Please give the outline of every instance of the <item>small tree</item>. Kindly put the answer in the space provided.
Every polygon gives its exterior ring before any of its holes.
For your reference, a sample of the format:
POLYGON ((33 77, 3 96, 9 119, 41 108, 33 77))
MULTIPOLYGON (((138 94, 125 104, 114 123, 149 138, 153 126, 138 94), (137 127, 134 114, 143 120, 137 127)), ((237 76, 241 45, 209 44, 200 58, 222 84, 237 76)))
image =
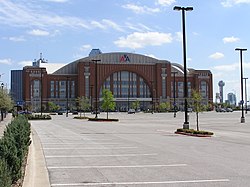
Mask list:
POLYGON ((79 96, 76 100, 76 101, 78 104, 78 108, 80 111, 80 116, 81 118, 81 113, 83 110, 84 114, 84 118, 85 116, 86 109, 87 111, 90 107, 89 99, 87 97, 81 96, 80 98, 79 96))
POLYGON ((161 104, 160 102, 159 108, 161 112, 165 112, 170 109, 170 103, 168 102, 162 102, 161 104))
POLYGON ((199 91, 195 90, 192 90, 192 92, 193 106, 195 113, 196 111, 196 117, 197 131, 199 131, 199 112, 202 112, 203 111, 203 107, 201 103, 202 97, 199 91))
POLYGON ((132 108, 136 110, 139 108, 140 108, 140 104, 139 100, 137 100, 132 103, 132 108))
POLYGON ((108 118, 108 114, 109 110, 114 110, 116 105, 116 103, 114 101, 113 95, 111 91, 107 89, 104 89, 102 92, 102 98, 103 100, 102 105, 102 109, 107 112, 107 120, 108 118))
POLYGON ((55 104, 56 103, 50 102, 48 102, 49 111, 52 112, 54 112, 60 109, 60 106, 55 104))
POLYGON ((0 91, 0 104, 1 116, 1 120, 3 120, 4 114, 5 112, 10 110, 13 109, 14 106, 14 102, 13 101, 7 92, 8 91, 3 89, 1 90, 0 91))

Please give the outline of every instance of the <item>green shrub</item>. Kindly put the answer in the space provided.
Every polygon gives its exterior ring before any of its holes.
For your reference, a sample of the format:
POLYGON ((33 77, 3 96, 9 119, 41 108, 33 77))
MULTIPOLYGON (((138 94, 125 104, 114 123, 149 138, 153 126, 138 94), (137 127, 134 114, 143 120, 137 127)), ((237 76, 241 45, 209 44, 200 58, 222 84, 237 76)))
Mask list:
POLYGON ((11 179, 10 174, 7 163, 6 164, 5 160, 0 160, 0 187, 11 187, 12 182, 11 179))
POLYGON ((182 129, 177 129, 177 132, 181 132, 193 134, 196 134, 199 135, 197 134, 202 135, 213 135, 214 133, 213 132, 205 131, 199 131, 192 129, 184 129, 180 128, 182 129))
POLYGON ((74 119, 90 119, 88 117, 84 117, 83 115, 83 117, 77 116, 75 116, 74 119))
POLYGON ((37 114, 35 115, 27 115, 25 116, 29 119, 27 120, 51 120, 52 119, 50 115, 41 115, 37 114))
POLYGON ((116 122, 120 120, 118 119, 112 119, 108 118, 110 119, 102 118, 89 118, 88 121, 105 121, 110 122, 115 121, 116 122))
MULTIPOLYGON (((9 172, 12 184, 13 183, 15 182, 22 177, 22 164, 28 152, 28 146, 29 146, 31 142, 30 137, 30 125, 28 122, 27 118, 22 115, 20 115, 11 122, 6 128, 4 132, 4 135, 0 141, 0 159, 4 162, 6 162, 7 168, 9 172)), ((0 182, 4 179, 0 178, 0 182)))

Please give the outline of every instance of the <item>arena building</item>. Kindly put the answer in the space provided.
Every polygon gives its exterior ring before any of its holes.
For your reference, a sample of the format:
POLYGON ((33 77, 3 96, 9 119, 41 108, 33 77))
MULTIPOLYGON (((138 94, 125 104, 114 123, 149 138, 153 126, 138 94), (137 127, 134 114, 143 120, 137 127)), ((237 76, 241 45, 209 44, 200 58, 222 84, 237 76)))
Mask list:
MULTIPOLYGON (((25 66, 23 69, 23 101, 24 105, 34 111, 40 111, 42 105, 46 111, 48 102, 53 102, 61 106, 62 110, 68 108, 72 110, 76 108, 76 98, 82 96, 88 97, 91 103, 92 109, 96 106, 96 100, 99 107, 103 89, 108 89, 112 91, 115 99, 117 111, 126 111, 131 107, 131 103, 137 100, 139 101, 141 110, 145 110, 152 109, 157 110, 160 103, 165 102, 170 102, 173 107, 175 99, 176 105, 180 110, 184 108, 184 82, 183 84, 184 76, 183 66, 166 60, 159 60, 148 56, 132 53, 121 52, 107 53, 103 53, 98 49, 93 49, 88 57, 83 58, 70 63, 48 75, 46 68, 41 67, 42 58, 34 62, 32 66, 25 66)), ((213 102, 213 95, 212 74, 210 70, 197 70, 188 68, 187 72, 188 88, 188 97, 191 97, 191 89, 199 90, 203 98, 202 103, 208 104, 213 102)))

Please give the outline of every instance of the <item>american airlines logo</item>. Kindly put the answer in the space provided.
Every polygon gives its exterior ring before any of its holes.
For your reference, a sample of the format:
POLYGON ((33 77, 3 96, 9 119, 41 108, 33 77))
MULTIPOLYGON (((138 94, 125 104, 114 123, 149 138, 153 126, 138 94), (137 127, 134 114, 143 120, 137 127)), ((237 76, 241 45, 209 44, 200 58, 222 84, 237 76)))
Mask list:
POLYGON ((125 54, 120 57, 120 62, 130 62, 130 61, 129 57, 125 54))

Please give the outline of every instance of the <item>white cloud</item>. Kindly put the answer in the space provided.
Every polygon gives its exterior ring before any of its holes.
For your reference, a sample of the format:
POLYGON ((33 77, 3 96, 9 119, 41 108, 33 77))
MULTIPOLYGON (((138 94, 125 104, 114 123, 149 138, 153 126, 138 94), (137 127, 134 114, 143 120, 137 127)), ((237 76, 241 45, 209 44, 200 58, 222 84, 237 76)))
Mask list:
POLYGON ((143 33, 135 32, 134 33, 129 35, 126 37, 121 37, 116 41, 113 43, 119 47, 124 47, 134 49, 139 48, 143 48, 146 46, 158 46, 162 45, 166 43, 171 43, 173 39, 170 33, 149 32, 147 32, 143 33))
POLYGON ((234 63, 234 64, 221 65, 213 67, 213 69, 221 72, 228 72, 237 70, 239 68, 239 64, 238 63, 234 63))
POLYGON ((12 64, 12 60, 10 59, 0 59, 0 64, 11 65, 12 64))
POLYGON ((224 37, 223 40, 224 43, 231 43, 238 42, 240 39, 236 37, 232 36, 230 37, 224 37))
POLYGON ((131 30, 138 31, 136 32, 141 32, 152 31, 152 29, 141 23, 136 24, 136 25, 129 22, 126 22, 125 24, 127 28, 129 28, 131 30))
POLYGON ((106 26, 115 29, 113 30, 122 31, 124 30, 117 24, 111 20, 105 19, 102 20, 102 21, 106 26))
POLYGON ((18 36, 16 37, 9 37, 8 39, 11 41, 15 42, 19 42, 26 41, 26 39, 22 36, 18 36))
POLYGON ((215 60, 220 59, 224 57, 224 54, 219 52, 217 52, 215 53, 210 55, 209 58, 215 59, 217 59, 215 60))
POLYGON ((80 51, 86 51, 92 48, 92 46, 88 44, 84 45, 83 44, 80 48, 80 51))
POLYGON ((46 36, 50 35, 50 33, 46 31, 37 29, 32 29, 34 30, 28 31, 28 34, 36 36, 46 36))
POLYGON ((132 10, 134 13, 138 14, 151 13, 155 13, 160 12, 160 9, 158 8, 152 8, 145 6, 140 6, 133 4, 128 4, 121 6, 126 9, 132 10))
POLYGON ((70 1, 68 0, 45 0, 45 1, 59 3, 64 3, 70 1))
POLYGON ((28 66, 32 66, 32 61, 28 60, 26 61, 22 61, 18 62, 18 65, 22 66, 20 67, 28 66))
POLYGON ((242 3, 249 4, 250 4, 250 0, 223 0, 225 1, 221 2, 221 5, 224 7, 231 7, 238 4, 244 4, 242 3))
POLYGON ((157 0, 156 3, 157 4, 161 5, 162 6, 169 6, 176 2, 175 0, 157 0))
POLYGON ((47 31, 43 32, 44 35, 48 35, 50 30, 58 30, 57 27, 64 28, 82 29, 80 28, 88 29, 92 29, 97 28, 106 29, 111 28, 119 31, 123 31, 121 27, 113 21, 106 19, 101 20, 100 22, 93 20, 85 20, 81 18, 69 16, 62 16, 58 15, 53 12, 46 11, 40 7, 33 4, 32 5, 33 1, 30 2, 22 1, 22 3, 7 1, 0 1, 0 23, 8 25, 17 27, 32 28, 36 26, 37 30, 44 31, 45 27, 47 31))

